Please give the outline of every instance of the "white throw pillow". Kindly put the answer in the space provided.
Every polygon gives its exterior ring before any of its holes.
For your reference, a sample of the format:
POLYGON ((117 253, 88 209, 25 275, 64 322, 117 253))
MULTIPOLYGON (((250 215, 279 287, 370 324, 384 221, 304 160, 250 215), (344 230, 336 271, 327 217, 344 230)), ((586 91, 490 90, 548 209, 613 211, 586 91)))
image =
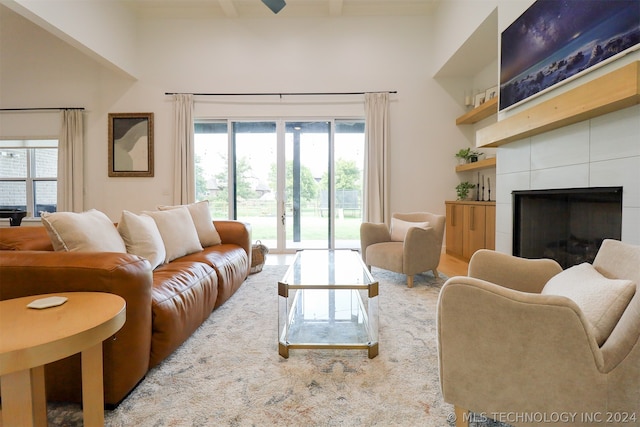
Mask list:
POLYGON ((429 222, 411 222, 398 219, 399 218, 392 217, 391 222, 391 241, 404 241, 409 228, 416 227, 425 229, 429 226, 429 222))
POLYGON ((593 327, 598 345, 602 345, 611 333, 634 294, 636 286, 631 280, 609 279, 603 276, 588 262, 568 268, 550 279, 542 290, 541 294, 564 296, 574 301, 580 308, 593 327))
POLYGON ((173 209, 164 211, 145 211, 143 213, 153 218, 157 226, 163 241, 166 253, 165 258, 165 262, 169 262, 182 256, 201 251, 203 249, 199 241, 196 229, 189 211, 186 207, 173 209))
POLYGON ((203 247, 212 246, 221 244, 221 239, 213 223, 209 207, 209 201, 202 201, 185 205, 171 206, 158 206, 158 210, 168 210, 183 207, 187 207, 195 225, 200 242, 203 247))
POLYGON ((128 253, 137 255, 147 259, 150 263, 153 269, 164 262, 166 256, 166 252, 163 241, 155 221, 153 218, 145 214, 137 215, 129 211, 123 210, 117 229, 126 245, 126 249, 128 253))
POLYGON ((86 252, 126 252, 126 247, 113 222, 103 213, 94 209, 92 209, 81 213, 69 212, 42 213, 41 220, 49 235, 55 251, 86 252))

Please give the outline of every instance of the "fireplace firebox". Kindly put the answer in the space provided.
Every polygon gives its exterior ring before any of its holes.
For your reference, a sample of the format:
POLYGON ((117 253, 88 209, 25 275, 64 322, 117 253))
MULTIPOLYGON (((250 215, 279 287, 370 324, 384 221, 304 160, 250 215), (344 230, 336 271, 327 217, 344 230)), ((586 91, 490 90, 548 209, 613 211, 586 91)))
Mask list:
POLYGON ((586 262, 592 262, 603 240, 608 238, 620 240, 622 228, 622 187, 593 187, 585 188, 533 190, 512 192, 513 200, 513 254, 525 258, 553 258, 564 268, 586 262))

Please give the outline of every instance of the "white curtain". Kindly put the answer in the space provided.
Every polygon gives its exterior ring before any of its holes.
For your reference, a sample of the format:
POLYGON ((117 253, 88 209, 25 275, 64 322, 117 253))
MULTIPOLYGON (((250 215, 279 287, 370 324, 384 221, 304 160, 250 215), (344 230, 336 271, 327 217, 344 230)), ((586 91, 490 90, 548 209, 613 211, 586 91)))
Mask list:
POLYGON ((389 128, 388 93, 365 93, 365 113, 366 117, 365 140, 364 185, 364 221, 389 224, 390 220, 389 195, 388 189, 389 185, 388 168, 389 159, 388 152, 389 128))
POLYGON ((63 211, 82 212, 84 207, 83 202, 83 186, 84 182, 83 171, 83 111, 78 109, 62 110, 62 121, 58 145, 58 169, 57 192, 57 211, 63 211))
POLYGON ((175 160, 174 183, 174 204, 185 204, 195 202, 195 172, 194 139, 193 106, 193 95, 189 94, 176 94, 174 97, 175 160))

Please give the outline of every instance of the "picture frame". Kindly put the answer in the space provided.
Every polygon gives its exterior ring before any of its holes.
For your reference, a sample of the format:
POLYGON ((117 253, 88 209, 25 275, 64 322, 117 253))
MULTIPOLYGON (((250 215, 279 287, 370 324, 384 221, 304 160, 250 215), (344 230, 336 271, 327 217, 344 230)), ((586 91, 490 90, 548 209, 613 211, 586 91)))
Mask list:
POLYGON ((485 101, 495 98, 498 96, 498 87, 497 85, 495 86, 490 88, 486 90, 485 95, 485 101))
POLYGON ((108 177, 154 177, 154 112, 144 113, 108 113, 108 177))
POLYGON ((476 108, 483 104, 485 101, 486 92, 483 92, 476 94, 474 100, 474 108, 476 108))

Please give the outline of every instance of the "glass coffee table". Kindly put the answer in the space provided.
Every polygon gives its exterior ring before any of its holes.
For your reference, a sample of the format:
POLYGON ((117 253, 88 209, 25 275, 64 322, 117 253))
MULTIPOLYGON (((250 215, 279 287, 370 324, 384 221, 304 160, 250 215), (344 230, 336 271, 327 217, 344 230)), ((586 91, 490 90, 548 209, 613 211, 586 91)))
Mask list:
POLYGON ((378 282, 374 280, 357 251, 349 250, 304 250, 298 252, 293 262, 278 285, 279 313, 278 317, 279 337, 279 355, 289 358, 289 349, 358 349, 367 350, 369 359, 378 355, 378 282))

